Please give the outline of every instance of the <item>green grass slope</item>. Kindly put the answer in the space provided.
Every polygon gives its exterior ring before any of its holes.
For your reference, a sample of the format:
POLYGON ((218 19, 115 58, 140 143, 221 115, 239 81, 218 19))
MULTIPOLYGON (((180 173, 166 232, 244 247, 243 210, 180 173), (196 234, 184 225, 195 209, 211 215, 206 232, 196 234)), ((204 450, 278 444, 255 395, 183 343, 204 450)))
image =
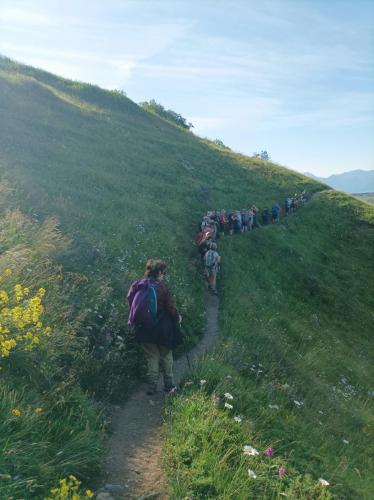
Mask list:
POLYGON ((231 499, 312 498, 368 499, 373 497, 373 352, 372 345, 374 302, 373 258, 374 238, 374 209, 350 197, 333 191, 324 191, 280 226, 263 228, 253 233, 224 239, 220 244, 222 254, 221 301, 222 345, 197 368, 193 382, 168 408, 168 442, 166 448, 167 463, 176 498, 186 497, 231 499), (253 445, 261 453, 254 457, 243 456, 243 445, 253 445), (331 483, 327 489, 318 483, 319 477, 331 483), (275 451, 272 458, 265 456, 264 451, 270 447, 275 451), (249 479, 247 469, 256 472, 257 479, 249 479), (280 479, 277 471, 282 466, 286 475, 280 479), (232 410, 223 408, 225 400, 233 406, 232 410), (218 405, 211 401, 213 397, 221 397, 218 405), (232 394, 233 400, 225 399, 224 393, 232 394), (233 417, 242 416, 242 423, 236 422, 233 417), (208 381, 202 387, 199 379, 208 381))
MULTIPOLYGON (((200 334, 203 325, 201 281, 194 260, 192 241, 198 217, 203 211, 211 207, 268 203, 302 187, 310 191, 321 189, 322 185, 303 176, 265 162, 226 152, 143 110, 118 92, 108 92, 91 85, 64 80, 47 73, 0 58, 0 175, 13 189, 12 204, 39 221, 50 215, 58 217, 61 231, 72 241, 70 248, 60 260, 67 270, 81 273, 87 281, 72 299, 89 329, 89 336, 95 347, 106 351, 108 337, 123 333, 125 310, 123 306, 123 296, 129 283, 142 272, 146 258, 157 256, 168 261, 170 278, 179 307, 186 320, 186 328, 192 337, 200 334)), ((107 360, 90 367, 85 377, 87 387, 93 379, 96 390, 106 394, 116 389, 105 385, 105 381, 112 381, 116 367, 124 374, 133 370, 125 348, 120 359, 107 352, 107 360), (109 371, 107 377, 96 377, 104 362, 109 371), (123 363, 128 364, 128 370, 122 371, 123 363)), ((119 393, 124 393, 130 380, 122 377, 119 393)))
MULTIPOLYGON (((8 479, 3 495, 16 496, 29 484, 29 497, 39 498, 61 478, 73 473, 88 483, 99 463, 101 425, 92 401, 83 393, 86 389, 100 398, 124 397, 144 369, 140 353, 128 335, 123 299, 130 281, 142 274, 146 258, 160 257, 168 261, 170 285, 184 319, 188 345, 200 336, 204 323, 203 284, 193 242, 198 219, 209 208, 239 208, 253 203, 262 207, 304 188, 310 193, 323 190, 326 186, 279 166, 224 150, 139 108, 119 92, 109 92, 87 84, 74 82, 1 58, 0 65, 0 147, 1 215, 4 225, 0 271, 12 266, 15 279, 30 287, 46 286, 46 315, 55 332, 49 344, 30 356, 17 356, 18 363, 3 363, 2 400, 5 429, 18 426, 7 446, 12 452, 2 457, 2 470, 8 479), (30 451, 20 457, 23 440, 34 420, 9 417, 15 404, 23 408, 22 416, 29 415, 35 404, 47 408, 32 438, 41 453, 38 468, 30 467, 30 451), (13 219, 22 218, 21 233, 13 219), (20 252, 20 235, 27 250, 20 252), (58 402, 49 394, 60 394, 58 402)), ((268 359, 268 371, 277 352, 285 368, 273 374, 284 384, 291 375, 296 379, 288 383, 300 391, 299 382, 309 383, 308 369, 302 370, 292 342, 301 344, 299 327, 313 314, 314 322, 336 335, 338 318, 355 335, 359 345, 365 346, 369 316, 350 314, 339 286, 342 280, 355 289, 355 301, 367 304, 370 289, 361 288, 365 281, 356 279, 362 267, 370 278, 367 262, 370 224, 360 213, 361 203, 351 209, 352 199, 323 194, 293 218, 287 230, 268 228, 247 237, 224 240, 222 325, 228 349, 222 349, 221 360, 204 363, 199 369, 209 371, 207 388, 212 391, 221 374, 237 369, 238 392, 243 400, 242 414, 252 398, 260 400, 268 396, 260 383, 241 371, 244 361, 234 361, 237 350, 249 359, 268 359), (284 319, 283 330, 291 329, 289 349, 284 350, 275 318, 284 319), (355 278, 337 264, 348 262, 350 254, 356 263, 355 278), (309 305, 313 300, 321 304, 322 313, 309 305), (260 320, 275 327, 259 329, 260 320), (303 298, 302 287, 309 287, 312 292, 303 298), (289 283, 292 293, 278 292, 289 283), (278 316, 273 315, 275 305, 284 312, 278 316), (331 210, 320 212, 326 203, 331 210)), ((179 457, 179 445, 167 448, 175 479, 176 497, 187 489, 200 498, 223 496, 221 486, 210 486, 213 469, 227 493, 231 479, 241 476, 231 465, 231 432, 240 432, 224 414, 211 415, 220 431, 227 429, 224 443, 201 431, 190 448, 186 415, 197 424, 208 417, 202 408, 210 403, 204 391, 175 401, 170 440, 177 439, 191 454, 188 467, 179 457), (205 439, 215 448, 215 453, 207 446, 202 456, 199 450, 205 439), (197 397, 194 409, 188 406, 197 397)), ((285 445, 284 456, 296 475, 290 486, 295 492, 316 489, 292 457, 296 450, 285 445)), ((353 367, 354 347, 345 333, 340 346, 352 369, 364 371, 366 352, 353 367)), ((357 492, 365 480, 365 464, 357 463, 357 470, 345 484, 357 492)), ((327 462, 329 473, 335 460, 322 449, 320 459, 315 458, 308 469, 315 474, 327 462)), ((272 443, 271 425, 260 416, 264 429, 255 434, 261 442, 272 443)), ((276 493, 272 483, 255 482, 260 494, 276 493)), ((290 412, 295 440, 302 430, 300 420, 290 412)), ((336 362, 325 368, 325 357, 314 354, 315 361, 330 374, 336 362)), ((237 498, 247 498, 239 481, 237 498)), ((305 449, 296 449, 306 463, 305 449)), ((360 422, 363 416, 359 409, 357 417, 360 422)), ((314 432, 320 437, 320 425, 314 432)))

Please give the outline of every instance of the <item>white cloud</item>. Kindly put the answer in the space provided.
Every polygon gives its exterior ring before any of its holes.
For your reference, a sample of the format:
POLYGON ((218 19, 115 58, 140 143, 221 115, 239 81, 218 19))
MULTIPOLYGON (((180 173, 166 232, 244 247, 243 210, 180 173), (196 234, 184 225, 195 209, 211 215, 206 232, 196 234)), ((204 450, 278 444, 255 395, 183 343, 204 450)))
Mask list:
POLYGON ((23 9, 9 7, 5 7, 0 9, 0 23, 8 23, 24 25, 44 26, 48 25, 55 24, 56 20, 51 17, 44 14, 38 13, 31 11, 27 11, 23 9))

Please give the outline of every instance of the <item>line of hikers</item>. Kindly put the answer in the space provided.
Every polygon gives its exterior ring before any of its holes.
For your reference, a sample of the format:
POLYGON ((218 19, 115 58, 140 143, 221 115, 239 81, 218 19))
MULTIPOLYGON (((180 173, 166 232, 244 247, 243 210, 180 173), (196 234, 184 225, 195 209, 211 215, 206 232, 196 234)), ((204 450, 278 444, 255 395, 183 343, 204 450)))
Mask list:
POLYGON ((218 253, 216 241, 218 237, 222 237, 226 234, 242 233, 247 231, 251 231, 263 225, 268 225, 270 221, 274 224, 279 223, 281 213, 287 216, 298 208, 306 203, 307 199, 305 189, 300 194, 296 193, 292 196, 286 198, 282 208, 278 203, 274 203, 271 208, 265 207, 261 211, 254 205, 250 208, 239 210, 222 210, 209 211, 204 215, 199 223, 198 231, 195 241, 202 259, 204 267, 204 271, 208 284, 208 288, 213 294, 217 294, 216 281, 218 271, 221 258, 218 253), (261 215, 261 223, 258 221, 261 215))
MULTIPOLYGON (((147 360, 147 382, 146 395, 152 395, 156 394, 160 368, 163 374, 164 390, 167 394, 173 394, 176 390, 173 378, 173 350, 183 342, 183 336, 180 328, 182 319, 176 308, 169 289, 164 281, 166 273, 166 265, 164 261, 157 259, 149 259, 146 263, 146 267, 144 277, 133 282, 128 290, 127 299, 129 306, 128 324, 134 331, 136 340, 141 344, 147 360)), ((205 270, 205 274, 211 291, 216 295, 216 278, 221 258, 217 251, 217 238, 226 234, 241 233, 261 226, 258 221, 259 210, 253 205, 250 209, 225 212, 225 210, 207 212, 199 224, 199 231, 196 240, 205 270)), ((306 202, 305 190, 299 195, 295 195, 285 200, 284 207, 285 216, 306 202)), ((279 216, 282 209, 275 203, 271 210, 273 224, 279 222, 279 216)), ((262 224, 268 224, 270 219, 269 210, 265 207, 262 211, 262 224)))

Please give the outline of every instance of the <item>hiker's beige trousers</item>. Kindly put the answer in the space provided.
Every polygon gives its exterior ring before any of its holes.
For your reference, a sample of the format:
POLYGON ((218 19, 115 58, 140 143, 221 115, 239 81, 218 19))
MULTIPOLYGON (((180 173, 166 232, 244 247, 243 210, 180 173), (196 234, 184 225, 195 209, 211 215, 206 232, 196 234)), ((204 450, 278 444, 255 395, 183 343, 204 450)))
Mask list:
POLYGON ((160 368, 164 376, 164 384, 165 388, 169 388, 173 386, 173 374, 172 370, 173 366, 173 357, 172 350, 160 345, 149 343, 142 343, 143 349, 146 355, 148 367, 147 378, 148 376, 148 382, 153 385, 157 385, 160 368))

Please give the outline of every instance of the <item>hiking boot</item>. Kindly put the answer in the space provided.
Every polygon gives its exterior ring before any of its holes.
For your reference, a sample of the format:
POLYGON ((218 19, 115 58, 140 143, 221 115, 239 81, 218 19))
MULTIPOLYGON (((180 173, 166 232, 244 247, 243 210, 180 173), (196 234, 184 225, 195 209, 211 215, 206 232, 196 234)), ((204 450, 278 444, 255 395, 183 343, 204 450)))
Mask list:
POLYGON ((175 394, 177 391, 177 387, 175 386, 168 386, 164 388, 164 393, 165 391, 166 395, 170 395, 170 396, 175 394))

